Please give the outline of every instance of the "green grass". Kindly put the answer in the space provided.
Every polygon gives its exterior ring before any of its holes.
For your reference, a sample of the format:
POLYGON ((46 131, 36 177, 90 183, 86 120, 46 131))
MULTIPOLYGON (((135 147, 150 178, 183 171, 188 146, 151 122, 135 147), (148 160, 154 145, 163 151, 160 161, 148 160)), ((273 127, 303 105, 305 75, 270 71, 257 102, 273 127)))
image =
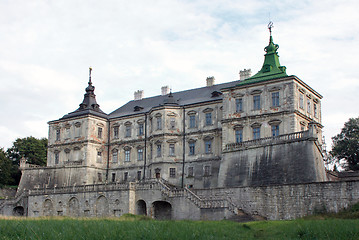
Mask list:
POLYGON ((337 239, 359 239, 359 219, 338 219, 308 220, 302 219, 290 221, 266 221, 243 223, 239 223, 228 221, 157 221, 144 217, 127 215, 116 219, 82 219, 60 218, 14 218, 0 219, 0 239, 94 239, 98 240, 103 239, 144 239, 148 240, 155 239, 203 239, 207 240, 214 239, 337 239))

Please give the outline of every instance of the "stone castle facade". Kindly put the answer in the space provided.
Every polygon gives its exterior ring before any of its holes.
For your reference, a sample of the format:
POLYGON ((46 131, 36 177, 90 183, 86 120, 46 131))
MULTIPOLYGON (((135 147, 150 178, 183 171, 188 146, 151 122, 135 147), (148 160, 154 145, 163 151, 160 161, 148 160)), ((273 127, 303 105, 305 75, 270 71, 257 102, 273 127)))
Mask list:
POLYGON ((49 141, 47 167, 31 166, 24 161, 21 163, 22 175, 16 198, 0 204, 0 211, 6 215, 42 216, 46 215, 89 216, 119 216, 125 213, 146 214, 156 218, 185 219, 219 219, 235 217, 285 219, 306 215, 322 204, 335 211, 356 201, 359 197, 351 192, 359 187, 357 182, 350 183, 346 191, 340 190, 344 183, 327 183, 323 161, 321 135, 321 95, 297 77, 286 75, 286 67, 279 65, 278 46, 270 35, 262 69, 252 77, 249 69, 240 72, 240 80, 216 85, 214 77, 207 77, 205 87, 172 93, 164 86, 161 95, 144 99, 142 90, 135 91, 135 98, 109 114, 104 113, 97 104, 90 72, 89 80, 84 99, 77 110, 49 123, 49 141), (332 196, 330 190, 341 191, 341 195, 332 196), (286 211, 284 202, 290 203, 291 210, 286 211))

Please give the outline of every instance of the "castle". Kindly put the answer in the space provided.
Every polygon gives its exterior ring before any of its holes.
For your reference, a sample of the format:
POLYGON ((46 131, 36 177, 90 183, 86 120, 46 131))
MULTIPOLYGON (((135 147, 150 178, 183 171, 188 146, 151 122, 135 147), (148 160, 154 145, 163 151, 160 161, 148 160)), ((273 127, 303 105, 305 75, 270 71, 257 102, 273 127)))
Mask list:
POLYGON ((7 215, 44 216, 119 216, 125 213, 144 214, 159 219, 219 219, 243 216, 252 218, 287 219, 305 215, 324 205, 328 209, 336 211, 359 200, 358 182, 328 182, 323 163, 321 135, 321 95, 297 77, 286 75, 286 67, 280 65, 277 45, 270 34, 263 65, 260 71, 251 77, 251 70, 240 71, 240 80, 215 85, 215 77, 207 77, 205 87, 172 93, 168 87, 162 87, 161 95, 144 98, 142 90, 135 91, 134 99, 109 114, 104 113, 97 102, 90 69, 88 85, 83 100, 78 109, 57 120, 49 122, 47 167, 41 167, 28 164, 24 159, 21 163, 22 176, 16 197, 0 204, 0 213, 7 215))

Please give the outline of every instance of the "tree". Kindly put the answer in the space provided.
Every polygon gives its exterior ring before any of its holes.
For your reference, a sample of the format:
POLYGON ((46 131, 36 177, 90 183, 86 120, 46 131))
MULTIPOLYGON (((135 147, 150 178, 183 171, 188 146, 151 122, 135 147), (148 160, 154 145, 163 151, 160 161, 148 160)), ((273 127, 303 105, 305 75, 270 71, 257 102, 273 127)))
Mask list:
POLYGON ((47 156, 47 148, 48 142, 46 138, 38 139, 34 137, 30 136, 30 137, 16 139, 11 148, 7 149, 6 154, 7 158, 11 161, 13 167, 11 173, 12 185, 18 185, 21 177, 21 172, 19 169, 20 159, 24 156, 28 163, 42 166, 46 166, 47 156))
POLYGON ((12 185, 14 182, 12 176, 13 166, 11 160, 6 157, 6 154, 3 148, 0 148, 0 186, 7 185, 12 185))
POLYGON ((344 160, 345 164, 344 168, 348 170, 359 170, 359 117, 357 118, 350 118, 344 125, 340 133, 332 138, 333 142, 333 147, 331 153, 337 160, 337 162, 344 160))

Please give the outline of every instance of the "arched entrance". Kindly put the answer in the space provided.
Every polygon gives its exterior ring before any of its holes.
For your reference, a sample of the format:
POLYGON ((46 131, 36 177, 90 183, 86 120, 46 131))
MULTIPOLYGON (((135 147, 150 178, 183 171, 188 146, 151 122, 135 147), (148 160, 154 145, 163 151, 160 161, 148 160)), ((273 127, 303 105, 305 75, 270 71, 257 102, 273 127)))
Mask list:
POLYGON ((76 197, 72 197, 69 201, 68 208, 68 215, 72 217, 78 217, 79 215, 79 202, 77 198, 76 197))
POLYGON ((139 200, 138 202, 137 200, 136 207, 136 214, 139 215, 147 215, 147 213, 146 202, 143 200, 139 200))
POLYGON ((97 199, 96 204, 96 216, 99 217, 104 217, 108 216, 109 208, 108 201, 106 197, 105 196, 101 196, 97 199))
POLYGON ((13 215, 16 216, 24 216, 25 211, 23 207, 22 206, 18 206, 14 208, 13 211, 13 215))
POLYGON ((172 215, 172 208, 171 204, 165 201, 156 201, 151 205, 153 205, 154 217, 155 219, 162 220, 170 220, 172 215))
POLYGON ((50 199, 46 199, 43 204, 43 216, 52 216, 53 214, 53 204, 51 200, 50 199))

